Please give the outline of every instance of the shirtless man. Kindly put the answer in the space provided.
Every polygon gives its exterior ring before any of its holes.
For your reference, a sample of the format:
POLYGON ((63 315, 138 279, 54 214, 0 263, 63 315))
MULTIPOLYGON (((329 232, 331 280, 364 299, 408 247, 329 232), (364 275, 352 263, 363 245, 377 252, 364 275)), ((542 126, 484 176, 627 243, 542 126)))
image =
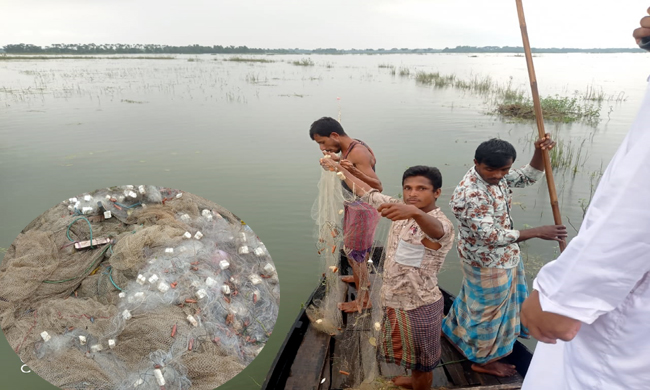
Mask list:
MULTIPOLYGON (((344 242, 344 249, 353 271, 353 277, 343 277, 343 282, 354 282, 359 293, 355 301, 340 303, 339 308, 346 312, 360 311, 371 306, 368 294, 365 294, 369 285, 368 271, 366 262, 371 253, 375 230, 380 217, 375 208, 360 201, 346 202, 343 226, 344 242)), ((334 161, 338 161, 348 172, 373 188, 381 192, 383 188, 379 179, 375 173, 376 159, 371 149, 362 141, 351 138, 347 135, 338 121, 329 117, 324 117, 312 123, 309 133, 311 139, 318 143, 323 155, 329 155, 334 161)), ((343 182, 343 187, 350 192, 349 187, 343 182)))

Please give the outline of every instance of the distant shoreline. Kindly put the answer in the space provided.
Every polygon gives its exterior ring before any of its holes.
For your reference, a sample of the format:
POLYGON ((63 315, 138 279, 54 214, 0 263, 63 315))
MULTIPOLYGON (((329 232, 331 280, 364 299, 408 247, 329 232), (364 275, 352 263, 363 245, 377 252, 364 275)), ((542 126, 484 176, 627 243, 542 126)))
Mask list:
MULTIPOLYGON (((148 55, 155 54, 254 54, 258 55, 291 54, 303 55, 320 54, 340 55, 345 54, 414 54, 447 53, 488 54, 494 53, 517 54, 524 54, 523 47, 497 46, 486 46, 482 47, 466 46, 458 46, 454 48, 435 49, 431 48, 419 49, 398 48, 386 49, 337 49, 333 48, 317 49, 275 49, 249 48, 245 46, 202 46, 198 45, 176 46, 145 44, 58 44, 44 47, 28 44, 11 44, 0 48, 0 54, 23 55, 99 55, 132 54, 148 55)), ((532 53, 536 54, 557 53, 590 53, 594 54, 625 53, 644 53, 645 51, 639 48, 593 48, 589 49, 567 48, 531 48, 532 53)))

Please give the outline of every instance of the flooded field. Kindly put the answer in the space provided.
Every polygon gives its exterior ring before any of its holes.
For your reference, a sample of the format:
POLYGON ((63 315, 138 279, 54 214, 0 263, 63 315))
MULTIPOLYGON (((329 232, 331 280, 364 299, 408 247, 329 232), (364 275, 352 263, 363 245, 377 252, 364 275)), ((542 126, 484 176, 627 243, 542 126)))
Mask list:
MULTIPOLYGON (((253 227, 274 258, 280 278, 282 298, 280 314, 272 337, 258 358, 223 389, 254 388, 262 381, 298 310, 320 279, 310 212, 320 174, 318 146, 307 136, 310 123, 322 116, 338 117, 349 134, 370 144, 377 156, 377 172, 388 195, 400 194, 401 173, 409 166, 420 164, 439 166, 444 178, 440 207, 451 217, 447 199, 472 162, 475 146, 491 137, 500 137, 513 143, 520 155, 515 165, 523 165, 530 159, 537 130, 534 122, 525 118, 529 90, 525 58, 516 55, 414 54, 410 55, 263 56, 187 55, 138 56, 0 59, 0 219, 0 247, 6 248, 31 220, 60 201, 88 189, 138 182, 181 189, 219 203, 253 227)), ((558 142, 553 158, 561 210, 571 236, 575 236, 597 181, 632 122, 646 88, 650 56, 641 54, 547 54, 534 57, 540 93, 546 99, 546 108, 559 113, 545 124, 558 142)), ((545 182, 515 192, 513 218, 518 229, 553 223, 545 182)), ((557 257, 557 245, 533 239, 522 246, 530 282, 541 265, 557 257)), ((456 252, 450 252, 440 278, 442 287, 456 293, 461 279, 456 252)), ((16 356, 8 356, 2 372, 15 374, 21 364, 16 356)), ((34 376, 27 380, 43 385, 43 381, 34 376)), ((0 347, 8 350, 5 339, 0 347)))

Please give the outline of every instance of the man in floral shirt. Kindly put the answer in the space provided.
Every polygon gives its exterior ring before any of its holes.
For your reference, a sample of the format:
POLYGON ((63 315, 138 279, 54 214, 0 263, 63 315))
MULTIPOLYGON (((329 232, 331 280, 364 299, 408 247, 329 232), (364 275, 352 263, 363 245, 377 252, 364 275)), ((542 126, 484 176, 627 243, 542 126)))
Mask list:
POLYGON ((549 240, 564 240, 567 235, 565 226, 551 225, 515 231, 510 212, 512 200, 511 187, 524 187, 535 183, 544 173, 542 149, 551 149, 555 144, 547 133, 544 138, 535 142, 535 153, 529 164, 521 169, 511 169, 516 157, 516 152, 513 146, 506 141, 494 139, 484 142, 477 148, 474 161, 475 165, 469 170, 453 193, 450 206, 459 223, 458 251, 464 276, 460 292, 442 325, 443 333, 474 363, 472 367, 475 371, 501 376, 510 376, 516 372, 513 366, 498 361, 510 353, 517 336, 528 337, 527 330, 520 325, 519 313, 521 305, 528 295, 527 285, 519 248, 517 243, 533 238, 549 240))

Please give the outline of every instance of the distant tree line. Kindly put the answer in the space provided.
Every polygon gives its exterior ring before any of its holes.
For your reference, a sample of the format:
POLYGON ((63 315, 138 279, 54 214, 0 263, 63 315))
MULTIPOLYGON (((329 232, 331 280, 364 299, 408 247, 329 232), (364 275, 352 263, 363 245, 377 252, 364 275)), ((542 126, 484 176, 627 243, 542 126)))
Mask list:
POLYGON ((296 48, 292 49, 278 49, 250 48, 246 46, 223 46, 219 45, 205 46, 195 44, 186 46, 175 46, 152 44, 56 44, 43 47, 30 44, 8 44, 4 47, 5 53, 16 54, 152 54, 156 53, 167 54, 285 54, 337 54, 360 53, 411 53, 438 52, 442 51, 430 48, 424 49, 393 48, 389 49, 358 49, 342 50, 333 48, 303 49, 296 48))
MULTIPOLYGON (((523 53, 523 47, 495 46, 476 47, 472 46, 458 46, 454 48, 436 49, 431 48, 417 49, 400 48, 384 49, 354 49, 344 50, 332 48, 320 48, 311 50, 303 49, 274 49, 252 48, 245 46, 224 46, 220 45, 206 46, 199 45, 175 46, 152 44, 54 44, 43 47, 31 44, 9 44, 4 47, 4 51, 9 54, 385 54, 410 53, 523 53)), ((573 53, 577 52, 600 53, 643 52, 637 48, 580 49, 569 48, 532 48, 533 53, 573 53)))
MULTIPOLYGON (((637 48, 593 48, 589 49, 569 48, 531 48, 531 53, 610 53, 633 52, 644 52, 644 50, 637 48)), ((444 53, 524 53, 523 47, 501 46, 486 46, 482 47, 470 46, 458 46, 454 48, 446 48, 441 51, 444 53)))

